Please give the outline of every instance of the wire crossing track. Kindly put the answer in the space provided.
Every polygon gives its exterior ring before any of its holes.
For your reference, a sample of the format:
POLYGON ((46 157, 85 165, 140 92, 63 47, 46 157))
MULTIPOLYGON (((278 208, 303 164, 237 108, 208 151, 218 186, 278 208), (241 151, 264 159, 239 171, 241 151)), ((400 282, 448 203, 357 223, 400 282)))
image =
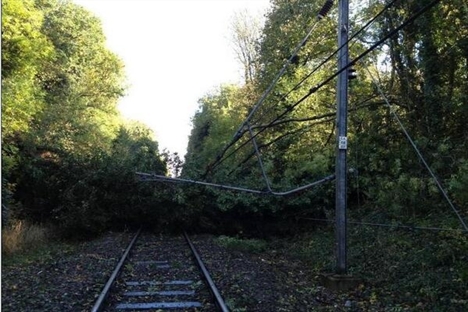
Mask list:
POLYGON ((92 310, 93 312, 104 311, 204 311, 210 312, 215 311, 229 311, 194 245, 185 231, 182 237, 173 237, 146 233, 142 234, 139 230, 129 244, 98 298, 92 310))

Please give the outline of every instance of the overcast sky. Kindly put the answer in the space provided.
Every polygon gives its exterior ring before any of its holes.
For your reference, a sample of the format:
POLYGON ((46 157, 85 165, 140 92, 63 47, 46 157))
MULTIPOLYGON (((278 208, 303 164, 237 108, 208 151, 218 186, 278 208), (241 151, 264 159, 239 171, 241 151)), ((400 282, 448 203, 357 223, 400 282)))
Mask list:
POLYGON ((191 128, 191 118, 198 107, 198 99, 223 83, 237 83, 241 81, 241 66, 236 60, 230 40, 230 23, 235 12, 246 9, 253 14, 264 15, 269 4, 269 0, 72 0, 95 14, 101 19, 109 48, 124 61, 129 87, 127 94, 119 103, 119 108, 125 117, 141 121, 154 130, 161 150, 165 148, 184 156, 191 128))

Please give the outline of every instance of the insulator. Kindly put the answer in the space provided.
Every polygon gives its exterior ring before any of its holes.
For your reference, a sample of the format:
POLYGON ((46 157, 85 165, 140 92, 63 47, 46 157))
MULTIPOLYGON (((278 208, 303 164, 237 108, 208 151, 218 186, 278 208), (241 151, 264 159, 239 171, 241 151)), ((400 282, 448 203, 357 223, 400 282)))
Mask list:
POLYGON ((333 6, 333 0, 327 0, 319 12, 317 17, 320 19, 321 19, 326 16, 333 6))
POLYGON ((313 87, 309 90, 309 94, 315 93, 319 88, 319 85, 317 85, 313 87))
POLYGON ((358 75, 356 69, 352 68, 349 68, 348 71, 348 79, 351 80, 357 78, 358 75))
POLYGON ((296 65, 300 64, 299 63, 299 59, 300 59, 298 55, 296 54, 291 58, 290 59, 290 63, 296 65))

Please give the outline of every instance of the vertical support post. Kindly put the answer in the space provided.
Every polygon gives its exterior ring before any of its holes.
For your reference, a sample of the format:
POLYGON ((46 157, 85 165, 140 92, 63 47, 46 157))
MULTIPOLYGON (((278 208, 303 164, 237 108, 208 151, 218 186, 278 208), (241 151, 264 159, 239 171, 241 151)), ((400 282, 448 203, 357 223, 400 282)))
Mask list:
POLYGON ((336 163, 336 254, 337 258, 336 269, 336 274, 347 274, 347 224, 346 217, 347 195, 347 116, 348 90, 348 70, 342 70, 348 66, 349 61, 347 40, 348 42, 349 8, 349 0, 339 0, 338 46, 341 48, 338 54, 338 69, 343 71, 338 75, 337 90, 337 140, 336 163))

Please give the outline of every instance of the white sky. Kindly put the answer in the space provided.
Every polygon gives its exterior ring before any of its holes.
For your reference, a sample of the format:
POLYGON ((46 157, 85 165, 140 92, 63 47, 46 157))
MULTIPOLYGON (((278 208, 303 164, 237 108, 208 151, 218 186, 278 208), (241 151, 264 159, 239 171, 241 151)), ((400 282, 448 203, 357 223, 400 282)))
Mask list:
POLYGON ((236 83, 241 81, 241 68, 235 56, 230 38, 230 25, 234 12, 246 9, 255 15, 263 15, 266 11, 270 0, 72 0, 77 4, 81 5, 101 19, 109 48, 123 60, 129 86, 126 96, 119 102, 119 108, 125 117, 141 121, 154 130, 161 151, 165 148, 172 152, 178 152, 180 156, 184 156, 191 129, 191 119, 198 107, 198 99, 223 83, 236 83))

